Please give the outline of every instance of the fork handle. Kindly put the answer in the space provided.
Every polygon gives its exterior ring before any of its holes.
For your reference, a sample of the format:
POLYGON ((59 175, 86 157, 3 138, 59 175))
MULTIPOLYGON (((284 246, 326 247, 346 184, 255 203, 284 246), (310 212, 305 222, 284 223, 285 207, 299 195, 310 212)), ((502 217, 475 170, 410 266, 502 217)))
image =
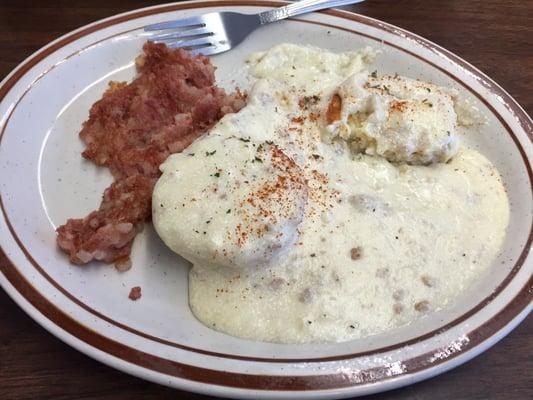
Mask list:
POLYGON ((352 4, 358 3, 365 0, 302 0, 283 7, 277 8, 259 13, 260 21, 262 25, 302 14, 329 8, 352 4))

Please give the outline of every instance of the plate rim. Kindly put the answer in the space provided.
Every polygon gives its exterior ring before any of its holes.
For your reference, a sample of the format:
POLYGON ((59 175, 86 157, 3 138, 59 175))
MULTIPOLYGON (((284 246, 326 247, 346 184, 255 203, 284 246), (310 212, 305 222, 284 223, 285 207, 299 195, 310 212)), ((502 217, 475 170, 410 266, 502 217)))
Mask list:
MULTIPOLYGON (((151 15, 184 9, 223 6, 279 6, 284 2, 274 1, 259 1, 233 0, 231 1, 196 1, 163 5, 134 10, 107 18, 82 27, 59 38, 35 52, 15 68, 0 84, 0 101, 7 95, 15 84, 36 64, 65 45, 91 33, 125 21, 151 15)), ((409 32, 378 20, 344 11, 336 10, 329 10, 323 13, 346 19, 354 20, 363 23, 373 22, 372 26, 389 31, 393 29, 416 39, 417 43, 429 48, 435 48, 446 53, 447 57, 453 58, 455 63, 465 66, 474 71, 476 75, 485 78, 482 82, 491 85, 488 89, 492 92, 496 91, 506 99, 505 106, 509 108, 509 102, 514 106, 515 116, 530 141, 532 140, 531 119, 523 109, 507 92, 476 68, 452 53, 429 41, 409 32)), ((472 348, 466 352, 475 350, 486 341, 490 339, 522 315, 525 317, 528 303, 528 298, 532 297, 528 289, 533 287, 533 277, 530 277, 529 282, 519 291, 514 300, 508 303, 497 315, 502 314, 511 306, 513 311, 506 311, 512 316, 508 320, 504 318, 499 320, 499 327, 490 329, 491 334, 486 335, 472 348), (522 295, 522 301, 516 301, 522 295)), ((23 275, 19 273, 13 263, 10 265, 0 269, 15 291, 28 301, 28 297, 24 293, 31 297, 30 292, 17 290, 22 286, 27 285, 26 289, 32 288, 31 283, 27 281, 23 275)), ((529 161, 517 138, 512 134, 513 139, 522 154, 531 182, 532 176, 529 161)), ((41 313, 43 318, 51 322, 60 329, 64 331, 63 326, 50 319, 49 315, 30 301, 32 305, 41 313)), ((503 124, 508 125, 493 107, 486 103, 503 124)), ((529 248, 525 248, 520 257, 522 261, 528 256, 529 248)), ((63 312, 41 295, 42 299, 48 302, 51 306, 61 313, 63 312)), ((345 356, 341 359, 351 358, 362 355, 358 353, 345 356)), ((531 246, 532 232, 530 231, 527 247, 531 246)), ((318 375, 305 376, 316 381, 318 375)), ((43 325, 42 320, 33 317, 39 324, 43 325)), ((304 361, 325 361, 321 358, 304 361)), ((63 313, 69 319, 78 324, 75 320, 63 313)), ((377 349, 370 352, 374 354, 381 349, 377 349)), ((289 362, 297 362, 298 360, 290 359, 289 362)), ((266 375, 260 375, 261 379, 265 379, 266 375)), ((383 383, 379 379, 373 383, 383 383)), ((6 289, 7 293, 13 298, 12 294, 6 289)), ((353 387, 353 383, 349 383, 348 387, 353 387)), ((94 347, 101 351, 105 351, 98 347, 94 347)), ((3 122, 4 128, 8 121, 3 122)), ((485 324, 476 329, 481 329, 485 324)), ((79 336, 73 335, 78 340, 79 336)), ((509 279, 510 273, 505 279, 509 279)), ((82 352, 88 354, 88 350, 82 352)), ((233 376, 237 373, 229 373, 233 376)), ((460 82, 467 87, 466 83, 460 82)), ((105 339, 114 340, 101 336, 105 339)), ((261 359, 263 362, 268 359, 261 359)), ((338 29, 342 27, 334 26, 338 29)), ((437 367, 436 363, 432 364, 437 367)))

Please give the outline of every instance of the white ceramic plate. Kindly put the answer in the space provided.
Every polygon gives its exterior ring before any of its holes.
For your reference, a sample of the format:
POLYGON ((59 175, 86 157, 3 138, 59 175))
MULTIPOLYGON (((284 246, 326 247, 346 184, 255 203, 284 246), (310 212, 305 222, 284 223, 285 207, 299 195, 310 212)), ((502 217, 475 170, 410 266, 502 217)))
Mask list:
POLYGON ((56 40, 26 60, 0 84, 0 194, 1 198, 0 243, 12 264, 1 266, 0 284, 19 305, 41 325, 73 347, 109 365, 142 378, 181 389, 225 396, 253 398, 325 398, 353 396, 386 390, 419 381, 459 365, 497 342, 531 311, 533 262, 529 252, 532 236, 532 121, 514 100, 493 81, 455 55, 411 33, 369 18, 336 10, 315 14, 260 29, 233 51, 214 57, 219 81, 228 87, 233 79, 246 86, 240 66, 247 54, 286 41, 321 46, 338 52, 368 45, 383 50, 375 66, 379 73, 397 73, 456 88, 479 107, 490 122, 470 143, 486 154, 502 173, 511 203, 511 220, 503 250, 487 275, 454 306, 392 332, 346 343, 323 345, 285 345, 258 343, 231 337, 206 328, 193 317, 187 302, 187 265, 163 246, 149 225, 136 240, 133 251, 133 270, 120 274, 111 267, 92 265, 82 268, 70 265, 65 255, 56 249, 54 228, 71 216, 82 216, 97 207, 104 188, 112 181, 107 170, 81 160, 82 146, 77 134, 91 104, 100 97, 109 80, 130 79, 134 73, 133 61, 144 41, 142 27, 148 24, 223 9, 254 13, 281 3, 242 0, 227 2, 196 2, 159 6, 123 14, 89 25, 56 40), (131 286, 142 286, 143 297, 135 303, 127 299, 131 286))

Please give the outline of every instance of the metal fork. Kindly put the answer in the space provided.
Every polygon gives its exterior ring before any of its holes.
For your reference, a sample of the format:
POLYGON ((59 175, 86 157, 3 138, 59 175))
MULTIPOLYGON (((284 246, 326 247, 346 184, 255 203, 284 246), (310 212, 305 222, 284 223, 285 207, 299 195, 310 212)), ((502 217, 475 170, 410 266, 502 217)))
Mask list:
POLYGON ((148 36, 148 40, 160 43, 165 43, 170 47, 186 48, 197 54, 212 55, 227 51, 241 43, 250 33, 260 26, 298 15, 328 8, 358 3, 365 0, 303 0, 282 7, 255 14, 244 14, 233 12, 214 12, 198 16, 146 26, 143 30, 154 33, 148 36))

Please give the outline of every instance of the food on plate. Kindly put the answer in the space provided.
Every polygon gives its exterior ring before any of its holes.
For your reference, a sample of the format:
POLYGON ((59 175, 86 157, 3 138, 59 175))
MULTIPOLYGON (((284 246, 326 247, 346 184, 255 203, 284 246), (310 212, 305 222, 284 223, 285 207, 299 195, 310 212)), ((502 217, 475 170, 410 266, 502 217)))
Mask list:
POLYGON ((381 76, 364 74, 353 74, 341 84, 331 100, 330 106, 337 104, 338 114, 335 119, 330 119, 328 129, 331 136, 338 136, 347 141, 354 152, 363 152, 367 154, 381 156, 392 162, 400 162, 412 164, 428 164, 448 161, 457 153, 458 143, 456 135, 457 115, 454 108, 458 100, 456 92, 425 82, 417 81, 401 76, 381 76))
MULTIPOLYGON (((509 203, 498 171, 481 153, 461 143, 461 137, 474 134, 482 120, 475 108, 451 89, 397 75, 381 75, 368 69, 377 54, 370 48, 338 54, 314 47, 284 44, 250 56, 246 66, 254 82, 247 99, 238 91, 229 95, 215 85, 214 69, 207 58, 147 42, 137 62, 138 76, 130 83, 111 83, 103 98, 94 104, 79 136, 87 144, 83 157, 111 170, 115 181, 105 190, 100 208, 81 219, 70 219, 58 229, 58 243, 74 263, 83 264, 95 260, 115 263, 120 272, 129 269, 132 242, 146 220, 152 217, 156 231, 167 246, 193 264, 189 274, 189 304, 195 316, 207 326, 238 337, 281 343, 338 342, 389 331, 451 304, 487 270, 499 251, 509 218, 509 203)), ((129 299, 140 299, 141 287, 131 288, 129 299)))
POLYGON ((133 301, 135 301, 141 298, 142 297, 141 288, 140 286, 136 286, 136 287, 131 288, 128 298, 133 301))
POLYGON ((71 219, 57 229, 57 242, 60 248, 69 254, 71 262, 82 265, 96 259, 111 263, 116 261, 122 266, 127 265, 133 239, 151 213, 151 194, 155 183, 160 174, 159 165, 171 154, 181 151, 218 121, 225 113, 238 111, 244 104, 244 96, 239 92, 229 95, 215 85, 214 68, 205 56, 194 56, 182 49, 171 50, 164 45, 147 42, 143 48, 144 53, 136 60, 138 75, 131 83, 121 82, 111 82, 103 97, 92 106, 89 117, 80 133, 80 137, 87 146, 82 156, 100 166, 109 167, 115 181, 105 192, 99 209, 80 219, 71 219))
POLYGON ((212 134, 203 139, 196 141, 186 151, 169 157, 162 167, 163 175, 154 191, 153 221, 161 237, 170 248, 195 264, 242 268, 250 268, 269 265, 292 246, 298 236, 297 227, 302 221, 308 197, 307 183, 300 167, 272 142, 255 142, 242 137, 228 137, 212 134))
POLYGON ((169 157, 161 166, 162 174, 154 189, 152 207, 154 227, 166 245, 193 263, 189 276, 189 302, 194 315, 207 326, 243 338, 281 343, 338 342, 389 331, 451 304, 489 268, 502 244, 509 216, 509 203, 498 171, 480 152, 460 143, 463 136, 475 133, 478 118, 476 111, 453 90, 399 76, 371 74, 369 67, 376 55, 371 49, 336 54, 314 47, 284 44, 251 56, 247 66, 255 81, 245 108, 225 116, 183 152, 169 157))

